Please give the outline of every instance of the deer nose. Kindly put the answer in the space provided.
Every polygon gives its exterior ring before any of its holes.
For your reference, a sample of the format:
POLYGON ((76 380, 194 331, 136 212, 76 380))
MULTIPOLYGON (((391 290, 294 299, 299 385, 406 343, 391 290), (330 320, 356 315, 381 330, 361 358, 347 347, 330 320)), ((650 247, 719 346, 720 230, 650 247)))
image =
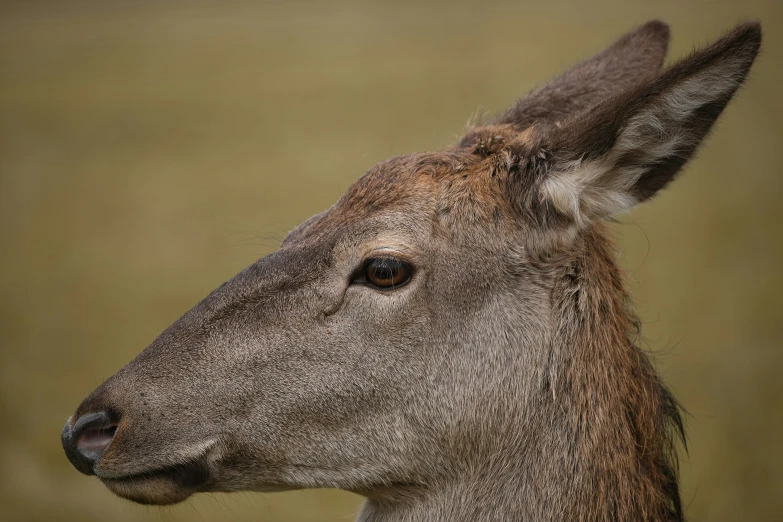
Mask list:
POLYGON ((75 468, 86 475, 94 475, 94 466, 113 439, 119 421, 107 412, 103 411, 96 413, 91 413, 81 416, 72 426, 70 421, 65 424, 62 433, 62 443, 67 457, 75 468))

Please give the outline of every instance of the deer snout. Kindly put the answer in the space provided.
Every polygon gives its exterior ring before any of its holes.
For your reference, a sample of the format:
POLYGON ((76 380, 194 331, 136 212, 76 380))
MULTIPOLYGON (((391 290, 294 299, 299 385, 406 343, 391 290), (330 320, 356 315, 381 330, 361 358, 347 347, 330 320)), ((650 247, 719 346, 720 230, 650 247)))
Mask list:
POLYGON ((118 424, 118 419, 114 418, 108 412, 103 411, 96 413, 89 413, 81 416, 71 425, 70 419, 65 425, 62 432, 62 443, 67 457, 75 468, 86 475, 93 475, 95 464, 112 441, 118 424))

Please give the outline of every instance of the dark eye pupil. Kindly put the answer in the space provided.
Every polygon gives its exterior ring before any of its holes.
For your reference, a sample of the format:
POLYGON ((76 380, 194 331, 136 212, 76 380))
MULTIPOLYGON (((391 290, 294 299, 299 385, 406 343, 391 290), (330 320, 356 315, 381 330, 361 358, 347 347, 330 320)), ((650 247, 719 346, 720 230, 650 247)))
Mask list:
POLYGON ((379 263, 372 266, 373 274, 374 278, 382 280, 389 279, 393 279, 395 275, 399 268, 395 266, 394 267, 387 263, 379 263))

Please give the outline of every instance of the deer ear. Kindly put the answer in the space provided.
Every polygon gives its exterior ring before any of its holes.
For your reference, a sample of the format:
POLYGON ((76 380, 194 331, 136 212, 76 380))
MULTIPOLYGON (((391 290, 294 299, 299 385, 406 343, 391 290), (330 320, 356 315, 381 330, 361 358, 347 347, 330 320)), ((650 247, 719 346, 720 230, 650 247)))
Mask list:
POLYGON ((538 158, 544 157, 545 168, 539 170, 538 197, 543 209, 547 209, 578 223, 607 217, 616 212, 624 211, 649 198, 671 181, 707 134, 726 105, 746 78, 760 47, 761 29, 759 22, 740 24, 723 38, 674 65, 655 80, 598 104, 559 126, 552 126, 540 132, 538 158))
POLYGON ((559 121, 597 103, 601 100, 632 87, 641 81, 655 77, 659 72, 666 54, 669 40, 669 26, 662 21, 653 20, 626 34, 602 52, 569 70, 542 87, 522 98, 503 114, 495 120, 495 124, 510 124, 517 130, 523 130, 535 123, 559 121))

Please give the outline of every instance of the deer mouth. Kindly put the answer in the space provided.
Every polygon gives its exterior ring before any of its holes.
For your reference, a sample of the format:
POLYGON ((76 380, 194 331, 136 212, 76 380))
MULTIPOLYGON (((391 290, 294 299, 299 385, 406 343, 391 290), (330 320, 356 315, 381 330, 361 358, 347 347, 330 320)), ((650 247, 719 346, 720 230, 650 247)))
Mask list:
POLYGON ((138 503, 152 505, 164 505, 173 504, 183 501, 191 495, 201 490, 210 478, 210 472, 204 457, 181 464, 164 467, 144 472, 118 476, 113 475, 101 477, 101 473, 97 473, 98 477, 111 491, 119 496, 138 503))

